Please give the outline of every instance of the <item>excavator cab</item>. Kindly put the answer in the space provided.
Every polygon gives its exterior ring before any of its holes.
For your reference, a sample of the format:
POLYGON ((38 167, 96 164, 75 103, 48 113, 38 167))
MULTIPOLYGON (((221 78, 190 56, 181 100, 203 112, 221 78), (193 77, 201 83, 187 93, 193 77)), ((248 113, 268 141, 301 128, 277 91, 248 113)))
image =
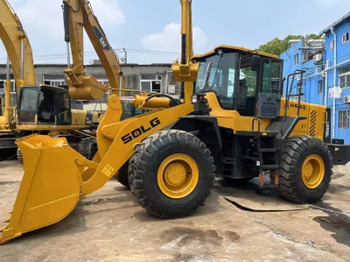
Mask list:
POLYGON ((241 116, 265 118, 271 119, 275 118, 279 115, 282 92, 282 78, 281 74, 282 70, 282 61, 276 57, 255 54, 248 52, 241 48, 235 47, 217 47, 215 51, 204 56, 194 58, 199 64, 199 70, 195 90, 195 94, 215 93, 220 106, 223 110, 236 110, 241 116))
POLYGON ((67 89, 60 87, 55 87, 43 85, 39 86, 32 86, 22 87, 19 98, 18 109, 18 120, 19 124, 30 123, 34 123, 40 125, 70 125, 72 116, 71 115, 71 108, 69 95, 67 89))

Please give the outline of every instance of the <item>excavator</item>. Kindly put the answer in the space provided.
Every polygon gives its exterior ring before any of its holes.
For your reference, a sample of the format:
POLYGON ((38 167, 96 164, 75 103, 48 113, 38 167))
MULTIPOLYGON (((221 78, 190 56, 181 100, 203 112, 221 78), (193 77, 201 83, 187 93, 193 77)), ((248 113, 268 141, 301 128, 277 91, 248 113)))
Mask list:
POLYGON ((346 164, 350 159, 350 146, 328 142, 329 111, 323 106, 300 102, 301 87, 296 101, 291 91, 283 94, 282 61, 277 56, 236 46, 222 45, 203 55, 193 56, 192 33, 192 0, 181 0, 182 12, 182 49, 181 60, 173 65, 172 69, 175 80, 184 83, 184 100, 180 102, 163 95, 149 95, 138 107, 153 108, 150 112, 121 121, 122 109, 121 100, 117 93, 109 97, 107 110, 97 130, 97 153, 90 161, 70 147, 65 139, 39 135, 32 135, 15 141, 24 154, 24 175, 11 216, 2 231, 0 243, 5 243, 28 232, 57 223, 70 214, 80 199, 100 189, 114 176, 118 175, 123 166, 127 166, 128 182, 132 193, 143 208, 152 215, 163 218, 178 218, 192 214, 209 196, 216 175, 228 179, 251 179, 258 176, 261 187, 267 186, 264 178, 268 176, 282 198, 298 203, 312 203, 320 200, 327 190, 331 180, 333 164, 346 164))
MULTIPOLYGON (((54 136, 61 135, 68 137, 74 142, 91 135, 77 130, 88 130, 92 127, 98 125, 98 115, 94 113, 81 110, 76 110, 71 108, 71 100, 66 87, 59 87, 36 84, 32 50, 29 40, 17 15, 10 5, 7 0, 0 0, 0 37, 4 45, 9 57, 7 64, 5 87, 3 97, 1 98, 2 109, 0 119, 0 149, 7 149, 17 147, 13 142, 17 138, 21 137, 34 133, 40 133, 54 135, 54 136), (11 82, 10 78, 11 68, 13 73, 15 81, 18 105, 11 105, 11 82)), ((19 150, 18 157, 21 158, 19 150)))
POLYGON ((16 123, 15 109, 11 104, 11 91, 10 68, 10 60, 12 63, 12 68, 17 88, 23 85, 35 85, 35 78, 32 53, 31 47, 29 41, 17 16, 7 1, 0 1, 0 8, 1 12, 0 19, 0 37, 8 53, 9 58, 7 62, 6 73, 6 80, 4 83, 4 94, 0 96, 1 103, 0 128, 0 141, 1 143, 0 148, 11 148, 16 147, 14 143, 15 140, 14 131, 16 123))
MULTIPOLYGON (((68 86, 59 87, 43 85, 36 85, 32 49, 28 38, 18 17, 7 0, 0 0, 0 35, 9 56, 9 61, 7 65, 7 79, 5 83, 4 98, 0 97, 1 105, 0 128, 0 149, 16 148, 15 139, 33 133, 49 134, 53 136, 66 136, 72 146, 85 156, 91 159, 95 151, 95 142, 94 131, 99 123, 100 114, 96 112, 90 112, 72 109, 71 100, 94 100, 102 98, 107 93, 116 93, 123 94, 124 91, 135 92, 134 90, 125 90, 120 88, 122 81, 122 72, 118 59, 108 41, 89 3, 77 1, 64 1, 63 5, 64 17, 65 39, 67 47, 67 67, 66 71, 68 86), (86 74, 84 64, 84 39, 83 32, 84 28, 106 72, 109 81, 109 85, 102 84, 93 77, 86 74), (10 76, 11 66, 16 83, 18 99, 18 106, 11 105, 10 96, 10 76), (74 63, 71 64, 70 52, 74 63), (90 129, 94 132, 84 132, 90 129)), ((22 155, 19 149, 16 156, 22 163, 22 155)), ((148 95, 142 93, 138 97, 144 97, 148 95)), ((131 117, 124 114, 124 118, 131 117)), ((122 106, 126 108, 126 103, 122 106)))

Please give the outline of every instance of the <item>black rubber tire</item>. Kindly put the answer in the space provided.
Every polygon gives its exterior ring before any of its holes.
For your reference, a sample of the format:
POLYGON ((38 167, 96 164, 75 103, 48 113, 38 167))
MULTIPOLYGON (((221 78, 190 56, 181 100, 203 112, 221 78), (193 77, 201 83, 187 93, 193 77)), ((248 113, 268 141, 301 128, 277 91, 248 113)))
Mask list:
POLYGON ((129 163, 129 174, 130 188, 132 192, 136 197, 141 206, 145 208, 149 213, 157 217, 164 218, 176 218, 188 216, 204 203, 209 195, 214 183, 215 175, 215 169, 214 160, 209 149, 195 136, 187 132, 176 130, 159 131, 148 138, 135 148, 134 153, 129 163), (165 195, 160 189, 157 182, 157 172, 161 164, 167 157, 176 153, 180 153, 188 155, 197 163, 199 170, 199 180, 195 189, 186 197, 179 199, 172 199, 165 195))
POLYGON ((278 192, 281 197, 287 200, 298 203, 314 203, 320 200, 327 191, 331 180, 333 167, 331 154, 326 144, 319 139, 309 136, 300 136, 296 137, 293 137, 287 140, 284 146, 284 150, 281 155, 281 167, 279 171, 279 179, 278 192), (305 186, 302 180, 301 171, 303 163, 307 157, 314 154, 318 154, 323 160, 325 165, 325 174, 322 182, 317 188, 311 189, 305 186))
POLYGON ((116 178, 117 181, 124 186, 129 189, 130 188, 129 185, 128 170, 129 164, 127 161, 121 168, 119 171, 119 175, 116 178))
POLYGON ((77 150, 80 154, 84 156, 86 159, 91 160, 93 159, 98 150, 97 148, 97 144, 96 139, 92 138, 84 138, 83 140, 82 138, 78 145, 77 150))

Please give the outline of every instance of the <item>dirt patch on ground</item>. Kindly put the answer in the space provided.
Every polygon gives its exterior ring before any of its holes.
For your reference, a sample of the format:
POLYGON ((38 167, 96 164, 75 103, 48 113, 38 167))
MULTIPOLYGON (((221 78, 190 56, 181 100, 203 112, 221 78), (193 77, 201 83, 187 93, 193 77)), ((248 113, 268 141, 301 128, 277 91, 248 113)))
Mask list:
POLYGON ((331 237, 332 236, 338 243, 346 245, 350 247, 350 218, 348 214, 344 214, 342 210, 335 208, 330 205, 322 202, 316 205, 322 207, 322 210, 329 216, 318 216, 313 219, 320 224, 322 228, 332 233, 331 237))
POLYGON ((166 230, 162 233, 162 241, 167 243, 160 248, 163 249, 167 249, 173 245, 177 245, 180 247, 189 247, 189 245, 195 245, 200 246, 204 249, 203 252, 209 248, 213 248, 217 247, 223 243, 225 238, 226 239, 232 242, 237 241, 240 237, 236 232, 230 231, 225 231, 207 230, 185 227, 173 227, 172 229, 166 230))

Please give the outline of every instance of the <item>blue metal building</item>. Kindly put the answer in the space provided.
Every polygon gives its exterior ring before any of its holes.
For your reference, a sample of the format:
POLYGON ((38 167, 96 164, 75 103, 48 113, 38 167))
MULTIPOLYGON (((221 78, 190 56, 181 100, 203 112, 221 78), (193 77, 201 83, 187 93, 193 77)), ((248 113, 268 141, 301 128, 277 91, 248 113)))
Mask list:
MULTIPOLYGON (((331 108, 332 113, 331 117, 332 123, 332 138, 343 139, 346 144, 350 144, 350 43, 350 11, 349 13, 322 31, 319 35, 324 36, 324 40, 311 40, 307 42, 302 40, 297 41, 285 52, 280 56, 284 61, 284 74, 285 78, 296 70, 305 70, 305 74, 303 80, 303 91, 304 95, 303 100, 312 103, 326 105, 331 108), (341 91, 340 98, 335 99, 329 94, 338 89, 341 91)), ((299 78, 294 85, 294 93, 296 93, 296 86, 300 80, 299 78)))

